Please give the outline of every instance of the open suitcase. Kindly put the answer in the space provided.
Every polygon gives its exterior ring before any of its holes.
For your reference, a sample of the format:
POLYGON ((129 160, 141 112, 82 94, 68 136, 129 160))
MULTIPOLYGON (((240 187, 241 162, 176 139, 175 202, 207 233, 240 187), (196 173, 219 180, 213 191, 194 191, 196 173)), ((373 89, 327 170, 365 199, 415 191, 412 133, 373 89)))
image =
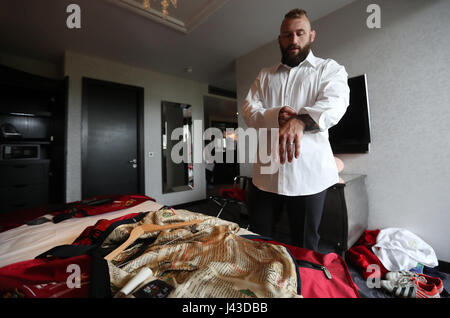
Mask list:
MULTIPOLYGON (((35 259, 13 264, 0 268, 0 295, 7 297, 43 298, 52 297, 81 297, 108 298, 112 297, 109 282, 108 266, 102 255, 98 255, 98 248, 108 234, 119 225, 139 222, 147 213, 135 213, 112 220, 100 220, 96 224, 85 229, 73 244, 58 246, 40 255, 35 259), (68 269, 71 264, 80 264, 82 275, 79 288, 70 288, 67 283, 70 277, 68 269)), ((298 266, 298 291, 304 298, 359 298, 358 287, 353 283, 346 264, 342 257, 334 253, 324 254, 274 241, 263 237, 254 235, 252 236, 242 236, 248 239, 255 240, 286 247, 298 266)))
POLYGON ((299 269, 301 286, 301 295, 305 298, 360 298, 358 286, 353 282, 346 263, 344 259, 336 253, 323 254, 314 251, 282 243, 258 236, 248 236, 248 239, 264 241, 273 244, 285 246, 290 252, 297 263, 299 269))

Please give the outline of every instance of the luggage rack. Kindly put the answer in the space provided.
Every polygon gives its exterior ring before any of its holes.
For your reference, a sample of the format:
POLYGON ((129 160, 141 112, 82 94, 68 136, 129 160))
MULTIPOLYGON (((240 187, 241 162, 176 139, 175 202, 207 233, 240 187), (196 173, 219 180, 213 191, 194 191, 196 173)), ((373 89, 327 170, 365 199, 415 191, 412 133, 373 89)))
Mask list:
MULTIPOLYGON (((246 203, 246 195, 248 190, 249 182, 251 182, 251 178, 246 176, 236 176, 233 182, 233 186, 230 188, 221 188, 221 195, 212 195, 208 198, 218 205, 220 209, 216 216, 219 218, 226 207, 230 205, 235 205, 240 208, 239 219, 248 221, 248 211, 246 203), (230 192, 236 196, 234 197, 230 196, 230 192)), ((245 228, 248 230, 250 225, 248 223, 245 228)))

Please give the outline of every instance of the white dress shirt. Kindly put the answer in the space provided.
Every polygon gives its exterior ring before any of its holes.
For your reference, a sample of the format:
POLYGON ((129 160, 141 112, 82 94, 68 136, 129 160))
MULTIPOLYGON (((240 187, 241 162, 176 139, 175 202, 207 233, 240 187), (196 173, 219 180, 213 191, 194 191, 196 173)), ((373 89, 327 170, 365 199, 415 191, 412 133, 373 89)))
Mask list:
POLYGON ((247 126, 255 128, 279 128, 278 117, 280 109, 284 106, 290 106, 299 114, 308 114, 318 125, 321 131, 315 132, 305 132, 300 145, 300 155, 296 160, 295 156, 291 163, 280 164, 276 172, 271 174, 261 174, 262 164, 258 155, 253 167, 253 184, 262 190, 289 196, 309 195, 318 193, 337 183, 339 179, 337 168, 328 138, 328 129, 338 123, 344 114, 349 104, 349 89, 347 81, 348 75, 344 67, 333 60, 315 57, 311 51, 305 60, 296 67, 292 68, 280 63, 269 68, 262 69, 253 84, 242 106, 242 114, 247 126))

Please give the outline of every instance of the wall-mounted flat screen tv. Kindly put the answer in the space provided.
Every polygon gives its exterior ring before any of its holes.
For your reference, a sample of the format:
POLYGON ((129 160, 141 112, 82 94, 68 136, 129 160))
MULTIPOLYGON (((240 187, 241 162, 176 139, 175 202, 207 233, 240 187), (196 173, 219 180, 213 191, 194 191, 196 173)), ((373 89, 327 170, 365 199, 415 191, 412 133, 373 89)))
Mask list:
POLYGON ((365 153, 369 152, 369 147, 371 140, 370 113, 369 108, 368 88, 367 82, 367 74, 358 76, 347 79, 350 90, 350 102, 345 114, 338 124, 329 129, 329 140, 334 154, 351 153, 365 153))

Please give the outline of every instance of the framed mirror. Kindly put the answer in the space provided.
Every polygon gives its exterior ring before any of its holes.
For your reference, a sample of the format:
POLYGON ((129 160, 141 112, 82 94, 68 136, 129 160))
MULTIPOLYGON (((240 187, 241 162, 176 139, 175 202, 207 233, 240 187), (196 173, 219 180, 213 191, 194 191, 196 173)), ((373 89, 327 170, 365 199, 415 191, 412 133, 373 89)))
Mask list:
POLYGON ((161 111, 162 121, 162 187, 163 193, 169 193, 183 191, 192 190, 194 186, 192 142, 192 128, 193 130, 192 120, 191 105, 162 101, 162 109, 161 111))

